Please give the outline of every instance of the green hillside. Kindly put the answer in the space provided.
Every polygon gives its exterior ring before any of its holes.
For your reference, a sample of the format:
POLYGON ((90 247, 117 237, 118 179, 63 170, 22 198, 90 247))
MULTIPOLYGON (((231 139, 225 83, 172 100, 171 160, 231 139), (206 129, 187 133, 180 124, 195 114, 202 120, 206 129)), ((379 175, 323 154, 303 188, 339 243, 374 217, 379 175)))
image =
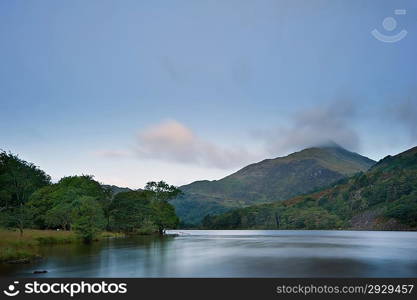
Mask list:
POLYGON ((181 198, 176 199, 171 202, 176 208, 177 213, 184 223, 199 223, 206 214, 218 214, 234 208, 244 207, 256 204, 267 203, 283 200, 327 186, 336 181, 366 170, 376 162, 358 154, 346 150, 336 145, 321 147, 309 148, 286 156, 273 159, 268 159, 247 166, 237 172, 217 181, 199 181, 180 187, 184 194, 181 198))
POLYGON ((395 156, 388 156, 377 163, 367 172, 357 174, 348 179, 343 179, 330 187, 314 193, 296 197, 286 201, 268 204, 251 206, 246 208, 233 210, 217 216, 207 216, 202 223, 206 228, 227 229, 247 228, 270 229, 327 229, 346 228, 374 230, 401 230, 416 229, 417 225, 417 146, 409 150, 395 156))

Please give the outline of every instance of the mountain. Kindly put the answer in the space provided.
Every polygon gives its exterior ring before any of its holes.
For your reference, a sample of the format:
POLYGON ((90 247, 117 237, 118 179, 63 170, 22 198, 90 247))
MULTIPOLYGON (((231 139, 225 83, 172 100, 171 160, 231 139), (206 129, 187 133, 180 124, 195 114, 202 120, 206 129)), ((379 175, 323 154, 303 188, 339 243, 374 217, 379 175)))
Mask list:
POLYGON ((113 185, 103 185, 101 186, 107 189, 110 189, 113 195, 115 195, 121 192, 127 192, 132 191, 132 189, 125 187, 121 187, 113 185))
POLYGON ((206 228, 227 229, 247 228, 280 229, 335 229, 339 228, 369 230, 417 230, 417 146, 404 152, 394 156, 388 156, 377 163, 368 172, 356 174, 348 179, 343 179, 332 186, 310 194, 300 196, 284 201, 238 209, 216 216, 209 216, 204 219, 203 224, 206 228))
POLYGON ((222 179, 213 181, 197 181, 179 188, 185 193, 182 197, 173 200, 172 204, 176 207, 176 211, 184 223, 198 224, 207 214, 219 214, 231 209, 255 204, 264 203, 288 199, 294 196, 310 192, 328 185, 336 181, 361 171, 365 171, 375 163, 373 160, 347 150, 334 144, 326 146, 309 148, 286 156, 273 159, 268 159, 249 165, 234 173, 222 179))

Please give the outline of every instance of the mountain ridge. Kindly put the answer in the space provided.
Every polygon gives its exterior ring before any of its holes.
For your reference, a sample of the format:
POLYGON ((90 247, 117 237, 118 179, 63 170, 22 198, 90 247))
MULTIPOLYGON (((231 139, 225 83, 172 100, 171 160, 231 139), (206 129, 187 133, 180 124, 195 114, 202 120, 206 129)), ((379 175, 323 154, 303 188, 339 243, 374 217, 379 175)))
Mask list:
POLYGON ((236 172, 221 179, 211 181, 201 180, 180 187, 184 194, 181 198, 174 199, 172 203, 176 208, 177 212, 185 223, 197 223, 203 219, 206 214, 217 214, 222 213, 232 208, 244 207, 250 205, 288 199, 296 195, 306 193, 318 188, 326 186, 336 181, 367 169, 373 165, 375 161, 345 149, 337 145, 313 147, 292 153, 286 156, 263 160, 246 166, 236 172))
POLYGON ((332 186, 313 193, 298 196, 288 200, 266 204, 250 206, 242 209, 238 209, 216 216, 207 216, 203 222, 205 228, 218 229, 332 229, 381 230, 417 230, 417 146, 393 156, 388 156, 381 160, 366 172, 360 173, 336 183, 332 186))

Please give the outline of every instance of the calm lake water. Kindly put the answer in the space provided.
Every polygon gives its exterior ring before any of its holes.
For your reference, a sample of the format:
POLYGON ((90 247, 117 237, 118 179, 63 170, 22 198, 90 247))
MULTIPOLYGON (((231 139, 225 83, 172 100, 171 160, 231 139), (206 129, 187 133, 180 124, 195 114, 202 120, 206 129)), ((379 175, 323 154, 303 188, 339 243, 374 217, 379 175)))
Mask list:
POLYGON ((65 245, 42 248, 45 259, 32 264, 22 265, 0 265, 0 276, 69 277, 417 277, 417 232, 318 231, 263 231, 259 230, 225 231, 180 230, 168 232, 181 234, 176 237, 142 237, 122 239, 110 239, 90 245, 65 245), (33 275, 33 270, 48 270, 47 274, 33 275))

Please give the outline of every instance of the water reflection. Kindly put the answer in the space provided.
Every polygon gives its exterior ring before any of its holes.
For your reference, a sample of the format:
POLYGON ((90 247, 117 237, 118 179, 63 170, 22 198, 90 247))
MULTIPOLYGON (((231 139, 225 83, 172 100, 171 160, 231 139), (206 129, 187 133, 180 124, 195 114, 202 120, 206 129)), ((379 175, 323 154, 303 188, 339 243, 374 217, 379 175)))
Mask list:
POLYGON ((15 266, 0 266, 0 274, 7 276, 33 276, 33 270, 48 270, 47 274, 35 275, 41 277, 394 277, 417 277, 417 259, 415 255, 417 244, 417 232, 365 232, 343 231, 170 231, 180 235, 176 237, 152 237, 148 236, 125 239, 111 239, 90 245, 66 245, 43 248, 43 254, 48 258, 34 264, 15 266))

